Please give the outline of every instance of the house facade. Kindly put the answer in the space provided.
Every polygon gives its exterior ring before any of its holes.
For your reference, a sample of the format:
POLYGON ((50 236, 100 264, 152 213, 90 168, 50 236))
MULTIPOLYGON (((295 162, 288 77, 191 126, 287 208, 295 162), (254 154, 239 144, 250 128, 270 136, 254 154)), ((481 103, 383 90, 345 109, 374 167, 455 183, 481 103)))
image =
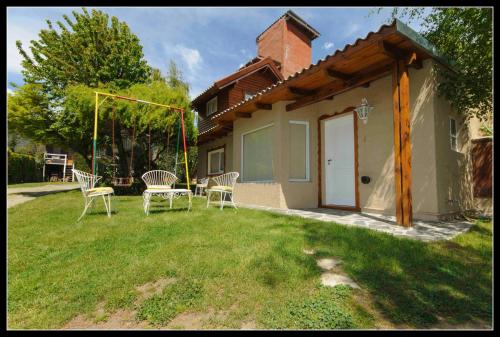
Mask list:
POLYGON ((237 203, 286 208, 309 208, 326 207, 396 216, 397 223, 411 227, 413 219, 436 220, 446 218, 473 207, 470 157, 470 130, 462 115, 454 111, 447 100, 437 94, 435 67, 454 68, 424 39, 398 20, 358 40, 315 64, 311 64, 310 53, 298 51, 308 46, 318 33, 292 12, 288 12, 267 29, 257 40, 259 56, 274 58, 283 78, 234 104, 206 115, 199 106, 193 105, 210 124, 206 129, 200 124, 198 144, 199 156, 198 176, 236 171, 241 174, 233 195, 237 203), (258 40, 266 36, 275 50, 285 50, 283 57, 266 54, 258 40), (372 108, 365 119, 357 110, 364 98, 372 108), (295 49, 290 34, 307 42, 295 49), (309 58, 306 66, 296 60, 301 58, 309 58))

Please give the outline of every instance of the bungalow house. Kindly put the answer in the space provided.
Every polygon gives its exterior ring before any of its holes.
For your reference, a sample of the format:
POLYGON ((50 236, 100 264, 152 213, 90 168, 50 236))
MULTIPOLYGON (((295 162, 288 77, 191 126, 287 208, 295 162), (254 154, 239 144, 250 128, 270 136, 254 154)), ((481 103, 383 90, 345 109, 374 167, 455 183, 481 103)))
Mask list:
POLYGON ((311 208, 324 207, 396 216, 397 224, 411 227, 413 219, 436 220, 446 218, 473 207, 469 152, 470 130, 462 115, 454 110, 446 99, 437 94, 434 67, 445 67, 453 71, 448 61, 424 38, 398 20, 386 25, 311 65, 311 43, 320 34, 292 11, 288 11, 257 37, 258 54, 256 58, 234 73, 216 82, 191 103, 200 115, 198 149, 199 153, 198 176, 210 176, 232 171, 241 173, 233 195, 237 203, 259 205, 281 208, 311 208), (369 105, 362 109, 362 102, 369 105))

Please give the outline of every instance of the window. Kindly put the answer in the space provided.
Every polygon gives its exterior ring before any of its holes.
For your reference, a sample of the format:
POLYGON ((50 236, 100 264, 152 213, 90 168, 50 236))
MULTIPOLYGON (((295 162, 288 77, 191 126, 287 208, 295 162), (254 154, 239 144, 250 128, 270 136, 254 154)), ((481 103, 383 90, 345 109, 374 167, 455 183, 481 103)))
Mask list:
POLYGON ((450 141, 451 149, 455 151, 458 151, 457 146, 457 134, 456 121, 454 118, 450 117, 450 141))
POLYGON ((217 110, 217 96, 207 102, 207 113, 206 115, 208 116, 216 112, 217 110))
POLYGON ((242 134, 242 182, 269 182, 273 181, 274 175, 274 168, 273 151, 274 143, 273 139, 274 135, 274 126, 271 124, 244 134, 242 134))
POLYGON ((244 98, 245 100, 253 96, 253 93, 249 91, 245 91, 244 98))
POLYGON ((208 175, 220 174, 224 173, 224 148, 220 148, 208 152, 207 156, 208 160, 207 166, 208 170, 208 175))
POLYGON ((309 166, 309 123, 306 121, 289 121, 289 181, 309 181, 310 177, 309 166))

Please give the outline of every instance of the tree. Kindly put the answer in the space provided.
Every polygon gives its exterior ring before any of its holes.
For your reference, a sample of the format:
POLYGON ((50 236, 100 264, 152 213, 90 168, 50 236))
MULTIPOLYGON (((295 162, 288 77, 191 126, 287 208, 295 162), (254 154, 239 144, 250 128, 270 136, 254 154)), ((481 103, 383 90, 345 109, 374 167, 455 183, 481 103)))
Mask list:
POLYGON ((424 8, 396 8, 392 11, 391 18, 406 17, 409 21, 417 19, 423 19, 423 28, 422 35, 432 43, 443 53, 455 62, 454 68, 458 71, 454 73, 440 67, 437 68, 437 75, 443 79, 438 86, 439 93, 444 95, 452 104, 457 111, 462 113, 467 117, 475 116, 482 120, 487 120, 492 113, 492 8, 443 8, 432 8, 430 14, 426 16, 424 8))
POLYGON ((23 58, 22 63, 23 68, 22 73, 26 84, 20 87, 13 95, 9 95, 8 114, 9 129, 33 140, 47 144, 60 145, 79 153, 88 161, 92 148, 93 112, 86 109, 94 100, 89 98, 86 105, 73 105, 74 99, 67 100, 67 95, 74 96, 80 94, 84 97, 98 88, 105 88, 109 90, 117 90, 127 88, 136 83, 146 82, 150 77, 151 70, 144 57, 138 37, 131 32, 126 23, 120 22, 116 17, 112 17, 110 22, 109 16, 102 11, 92 10, 91 15, 84 7, 81 14, 73 10, 74 22, 68 16, 63 15, 66 25, 60 21, 56 22, 58 30, 47 19, 48 29, 41 30, 38 41, 31 41, 30 49, 32 57, 23 49, 21 42, 17 41, 19 51, 23 58))
POLYGON ((163 76, 160 69, 154 68, 152 68, 151 71, 150 78, 150 82, 157 81, 161 81, 166 82, 166 80, 163 76))
POLYGON ((174 88, 179 88, 183 90, 188 96, 189 92, 189 85, 188 83, 184 81, 182 73, 178 68, 176 64, 172 59, 169 64, 169 69, 167 74, 167 78, 166 80, 169 85, 174 88))
POLYGON ((8 94, 8 123, 9 129, 13 129, 22 136, 44 144, 57 144, 81 154, 87 160, 87 164, 91 163, 89 157, 92 147, 92 139, 91 132, 93 125, 93 116, 91 112, 76 107, 68 109, 64 109, 61 107, 56 108, 51 106, 50 101, 44 92, 42 84, 28 84, 18 87, 14 94, 8 94))
MULTIPOLYGON (((74 12, 75 22, 64 16, 69 28, 58 21, 59 32, 53 28, 52 23, 48 21, 49 29, 40 32, 38 41, 31 41, 30 49, 33 57, 29 57, 18 41, 19 52, 23 55, 23 73, 26 84, 8 96, 8 117, 9 129, 38 142, 62 146, 82 155, 90 168, 93 149, 92 143, 94 126, 95 94, 96 90, 182 107, 186 110, 185 118, 189 144, 196 144, 196 135, 188 92, 189 86, 183 81, 181 73, 172 61, 167 78, 163 77, 159 69, 151 69, 144 59, 139 39, 131 33, 127 25, 112 17, 110 26, 108 14, 93 9, 91 16, 84 8, 82 14, 74 12)), ((132 128, 135 120, 138 136, 136 153, 138 173, 145 167, 147 142, 145 134, 151 124, 153 131, 152 143, 160 146, 152 164, 158 165, 160 157, 168 151, 161 149, 167 129, 172 135, 176 119, 164 109, 156 109, 146 105, 110 99, 99 107, 98 133, 99 146, 108 148, 111 143, 111 122, 112 106, 116 105, 117 123, 116 142, 122 143, 120 128, 132 128)), ((119 146, 119 155, 122 172, 127 169, 126 155, 123 148, 119 146)))
POLYGON ((73 10, 74 22, 67 15, 63 15, 66 25, 60 21, 55 22, 59 30, 56 30, 51 21, 47 20, 48 28, 40 31, 38 40, 31 41, 30 49, 32 57, 24 50, 20 41, 15 42, 23 58, 22 63, 23 68, 22 73, 26 83, 37 83, 42 85, 44 92, 48 94, 50 99, 63 97, 65 88, 69 85, 82 84, 95 88, 103 84, 109 84, 117 88, 125 88, 135 83, 145 82, 149 78, 150 68, 145 60, 139 38, 132 33, 125 22, 120 22, 116 17, 112 17, 110 23, 108 14, 94 9, 90 15, 84 7, 82 14, 73 10))

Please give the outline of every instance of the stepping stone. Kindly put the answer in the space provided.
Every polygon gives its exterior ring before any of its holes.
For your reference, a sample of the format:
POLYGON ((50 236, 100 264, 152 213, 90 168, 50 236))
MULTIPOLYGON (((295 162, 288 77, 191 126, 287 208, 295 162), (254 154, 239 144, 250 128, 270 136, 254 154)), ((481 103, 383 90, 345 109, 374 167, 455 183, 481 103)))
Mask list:
POLYGON ((308 254, 306 255, 311 255, 315 254, 315 250, 313 249, 303 249, 303 253, 308 254))
POLYGON ((321 284, 325 286, 333 287, 337 285, 341 285, 342 284, 347 285, 353 288, 360 288, 353 280, 346 276, 341 275, 332 273, 330 272, 326 272, 321 275, 321 284))
POLYGON ((325 258, 317 260, 317 265, 321 268, 325 270, 330 270, 332 269, 337 265, 341 263, 341 261, 337 259, 329 258, 325 258))

